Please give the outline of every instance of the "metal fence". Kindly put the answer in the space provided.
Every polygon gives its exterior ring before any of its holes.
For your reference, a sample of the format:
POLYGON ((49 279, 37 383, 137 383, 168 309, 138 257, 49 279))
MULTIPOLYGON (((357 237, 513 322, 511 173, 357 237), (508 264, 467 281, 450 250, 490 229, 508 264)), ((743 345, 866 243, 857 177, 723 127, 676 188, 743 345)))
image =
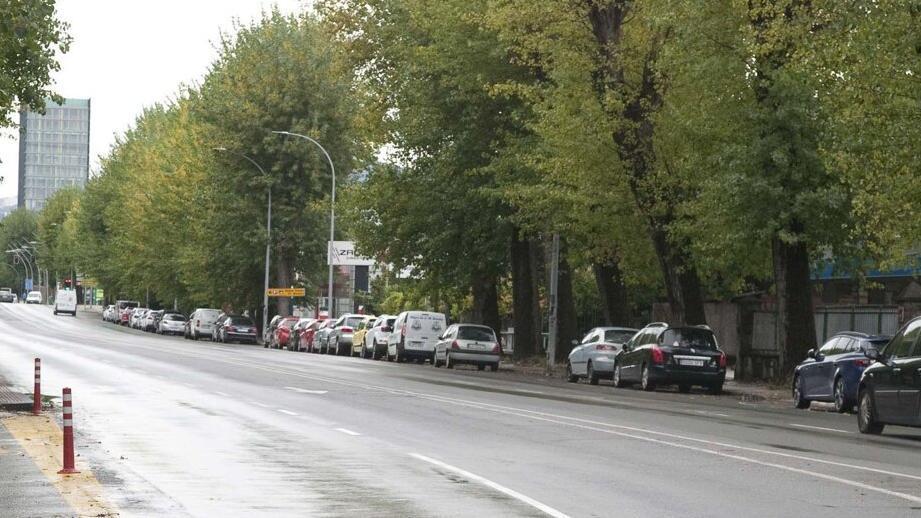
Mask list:
MULTIPOLYGON (((817 346, 822 344, 837 333, 844 331, 856 331, 871 334, 879 334, 890 335, 895 334, 899 328, 899 308, 895 306, 828 306, 816 308, 814 312, 817 346)), ((776 317, 774 312, 768 311, 755 311, 754 316, 752 342, 752 351, 757 352, 777 352, 776 327, 776 317)))

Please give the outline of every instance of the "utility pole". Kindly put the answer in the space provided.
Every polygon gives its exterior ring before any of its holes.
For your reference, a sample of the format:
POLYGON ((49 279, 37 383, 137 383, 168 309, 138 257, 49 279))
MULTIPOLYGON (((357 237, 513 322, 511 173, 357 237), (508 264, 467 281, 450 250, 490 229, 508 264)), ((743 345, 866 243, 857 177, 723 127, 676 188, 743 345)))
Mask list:
POLYGON ((559 260, 560 250, 560 241, 559 234, 553 233, 550 266, 549 310, 548 327, 547 367, 548 373, 555 365, 555 356, 557 344, 557 325, 558 303, 559 260))

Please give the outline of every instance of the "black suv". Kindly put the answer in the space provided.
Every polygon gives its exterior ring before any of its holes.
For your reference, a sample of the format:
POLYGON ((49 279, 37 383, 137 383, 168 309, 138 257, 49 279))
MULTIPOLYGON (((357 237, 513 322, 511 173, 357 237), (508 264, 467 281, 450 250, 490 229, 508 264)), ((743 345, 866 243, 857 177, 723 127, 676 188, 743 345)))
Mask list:
POLYGON ((689 392, 693 385, 703 386, 713 393, 721 393, 726 373, 727 357, 718 347, 714 333, 706 326, 674 326, 664 323, 652 323, 645 327, 626 343, 616 357, 613 379, 615 387, 621 387, 638 382, 644 390, 650 391, 659 385, 677 385, 680 392, 689 392))
POLYGON ((921 427, 921 317, 917 317, 905 324, 882 350, 868 349, 866 355, 875 362, 864 370, 858 388, 858 426, 861 433, 880 434, 886 424, 921 427))

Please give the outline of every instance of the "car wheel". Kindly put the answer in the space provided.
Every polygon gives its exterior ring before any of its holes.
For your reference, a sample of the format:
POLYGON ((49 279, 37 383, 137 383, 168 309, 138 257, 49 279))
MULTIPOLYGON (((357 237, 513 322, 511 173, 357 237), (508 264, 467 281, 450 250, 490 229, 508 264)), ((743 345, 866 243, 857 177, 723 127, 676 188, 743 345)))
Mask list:
POLYGON ((598 385, 599 381, 599 378, 597 374, 594 370, 593 365, 590 360, 587 365, 586 376, 588 380, 591 385, 598 385))
POLYGON ((885 425, 876 421, 875 410, 873 407, 871 398, 868 390, 863 390, 859 392, 858 401, 858 428, 861 433, 877 435, 883 431, 885 425))
POLYGON ((793 384, 792 394, 793 402, 794 406, 799 409, 804 409, 809 408, 811 401, 807 399, 805 399, 802 388, 802 381, 800 376, 795 376, 793 384))
POLYGON ((650 373, 649 369, 648 364, 643 364, 642 369, 641 386, 642 390, 647 391, 655 391, 655 385, 650 378, 650 373))
POLYGON ((691 390, 691 385, 689 384, 679 384, 678 387, 679 392, 684 393, 689 393, 691 390))
POLYGON ((615 364, 612 383, 614 387, 618 388, 622 388, 626 386, 626 384, 622 378, 621 368, 619 364, 615 364))
POLYGON ((566 369, 566 380, 571 383, 574 383, 578 381, 578 376, 573 373, 571 362, 567 362, 566 369))
POLYGON ((56 317, 58 314, 59 313, 55 310, 54 309, 53 313, 56 317))
POLYGON ((844 379, 841 377, 837 377, 834 384, 834 400, 835 410, 839 413, 845 413, 851 411, 854 405, 853 402, 848 399, 845 393, 844 379))

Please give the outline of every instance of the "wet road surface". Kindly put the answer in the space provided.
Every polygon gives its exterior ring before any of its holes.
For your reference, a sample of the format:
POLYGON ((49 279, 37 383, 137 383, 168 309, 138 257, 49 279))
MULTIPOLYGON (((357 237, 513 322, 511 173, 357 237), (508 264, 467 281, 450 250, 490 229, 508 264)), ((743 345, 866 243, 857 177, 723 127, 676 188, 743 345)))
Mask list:
POLYGON ((881 438, 858 435, 854 416, 749 403, 732 396, 644 392, 469 370, 448 371, 427 365, 400 364, 191 341, 142 333, 102 322, 95 314, 54 317, 49 307, 0 304, 0 374, 23 387, 29 387, 33 357, 42 357, 45 394, 59 394, 63 386, 73 387, 78 461, 93 469, 110 499, 125 516, 668 516, 921 516, 921 430, 889 427, 881 438))

